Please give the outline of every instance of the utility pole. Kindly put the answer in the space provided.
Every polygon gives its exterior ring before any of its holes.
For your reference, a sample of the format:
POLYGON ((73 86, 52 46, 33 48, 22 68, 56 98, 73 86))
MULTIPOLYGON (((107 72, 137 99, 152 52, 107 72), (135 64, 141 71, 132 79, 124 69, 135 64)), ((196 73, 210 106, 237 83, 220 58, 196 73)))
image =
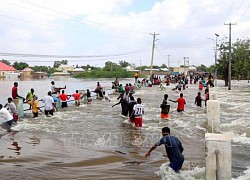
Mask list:
POLYGON ((214 74, 217 79, 217 50, 218 52, 217 45, 218 47, 217 42, 217 37, 219 37, 219 35, 215 33, 216 39, 215 53, 215 73, 214 74))
POLYGON ((141 73, 141 59, 140 61, 140 75, 141 73))
POLYGON ((168 56, 168 70, 170 67, 170 55, 166 55, 168 56))
POLYGON ((184 74, 187 75, 186 71, 186 67, 190 66, 189 65, 189 57, 184 57, 184 74), (186 59, 187 59, 187 60, 186 61, 186 59))
POLYGON ((228 65, 228 90, 231 90, 231 57, 232 59, 231 54, 231 25, 237 25, 237 23, 227 23, 229 24, 224 23, 224 25, 229 25, 229 58, 228 62, 229 60, 228 65))
POLYGON ((152 71, 153 67, 153 61, 154 55, 155 41, 156 41, 155 38, 156 35, 159 35, 159 33, 156 34, 155 32, 152 34, 151 32, 150 35, 153 35, 153 40, 152 50, 151 63, 150 76, 150 80, 151 78, 153 73, 153 69, 152 71))

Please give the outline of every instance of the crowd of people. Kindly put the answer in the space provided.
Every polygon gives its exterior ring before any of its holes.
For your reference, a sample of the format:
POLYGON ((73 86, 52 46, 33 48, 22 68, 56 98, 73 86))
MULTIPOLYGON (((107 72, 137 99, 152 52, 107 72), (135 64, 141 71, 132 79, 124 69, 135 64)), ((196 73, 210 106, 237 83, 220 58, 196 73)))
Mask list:
MULTIPOLYGON (((186 101, 182 92, 180 92, 188 87, 188 83, 192 83, 191 79, 189 80, 187 76, 179 75, 180 76, 165 77, 162 81, 158 76, 153 76, 152 79, 142 79, 142 82, 139 81, 138 74, 135 74, 135 84, 128 83, 124 86, 120 84, 117 77, 112 84, 113 91, 120 94, 117 98, 118 102, 111 107, 121 104, 121 113, 124 117, 129 118, 129 121, 137 128, 142 127, 144 110, 144 106, 140 97, 135 100, 134 93, 143 86, 151 88, 154 83, 160 85, 161 90, 166 90, 162 83, 163 80, 167 86, 171 83, 178 83, 173 90, 179 93, 179 97, 175 100, 169 99, 172 102, 177 103, 177 112, 181 112, 185 110, 186 101)), ((28 104, 29 108, 32 112, 34 117, 38 117, 39 111, 42 112, 42 111, 38 98, 35 94, 34 88, 31 88, 26 97, 24 98, 18 94, 18 83, 15 81, 12 91, 12 97, 9 97, 5 105, 0 104, 0 116, 5 120, 1 124, 1 128, 11 131, 12 124, 18 121, 18 112, 17 108, 20 100, 28 104)), ((88 104, 93 100, 91 92, 88 88, 84 93, 77 90, 71 95, 67 95, 65 92, 66 86, 62 87, 56 87, 54 81, 51 81, 51 89, 41 101, 44 103, 44 112, 46 116, 53 116, 54 112, 58 110, 58 104, 60 101, 60 108, 67 108, 69 99, 73 97, 75 106, 79 106, 82 98, 84 98, 88 104)), ((151 152, 158 146, 164 144, 166 149, 167 154, 170 161, 170 167, 177 172, 180 170, 184 161, 184 157, 182 153, 184 149, 178 138, 170 135, 170 128, 165 126, 162 130, 163 137, 155 144, 152 147, 145 156, 149 157, 151 152)), ((212 77, 209 75, 208 82, 204 85, 202 77, 198 80, 194 77, 194 83, 199 82, 199 86, 198 87, 199 91, 196 96, 194 102, 197 106, 202 107, 202 101, 205 101, 205 106, 208 99, 209 101, 209 90, 208 85, 213 86, 212 77), (204 86, 206 87, 205 92, 205 100, 200 96, 204 86)), ((170 105, 168 102, 168 98, 168 94, 164 94, 163 100, 160 105, 161 112, 159 116, 163 119, 169 119, 170 105)), ((105 92, 104 89, 98 81, 96 87, 92 92, 96 93, 97 99, 111 101, 109 97, 105 92)))

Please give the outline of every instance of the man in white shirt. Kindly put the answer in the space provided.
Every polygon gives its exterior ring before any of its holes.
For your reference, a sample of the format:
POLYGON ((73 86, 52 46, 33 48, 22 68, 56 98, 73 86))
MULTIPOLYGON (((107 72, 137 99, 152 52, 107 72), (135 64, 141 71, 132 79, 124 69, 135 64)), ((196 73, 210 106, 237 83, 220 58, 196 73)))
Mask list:
POLYGON ((8 99, 8 103, 5 103, 7 104, 3 107, 6 108, 8 111, 9 109, 9 111, 13 117, 13 119, 15 122, 18 121, 18 113, 15 103, 14 103, 12 98, 10 96, 8 99))
POLYGON ((11 131, 11 127, 14 120, 13 121, 13 117, 10 113, 5 107, 4 109, 2 104, 0 104, 0 123, 2 128, 8 130, 6 131, 11 131))
POLYGON ((142 127, 142 116, 144 113, 144 105, 140 104, 143 102, 141 102, 141 98, 137 98, 137 104, 134 105, 132 114, 131 114, 130 118, 134 116, 132 115, 134 115, 135 126, 138 127, 142 127))
POLYGON ((47 96, 44 97, 43 101, 45 105, 45 115, 49 117, 48 113, 49 114, 53 116, 54 108, 55 107, 54 100, 53 100, 51 91, 49 91, 47 96))

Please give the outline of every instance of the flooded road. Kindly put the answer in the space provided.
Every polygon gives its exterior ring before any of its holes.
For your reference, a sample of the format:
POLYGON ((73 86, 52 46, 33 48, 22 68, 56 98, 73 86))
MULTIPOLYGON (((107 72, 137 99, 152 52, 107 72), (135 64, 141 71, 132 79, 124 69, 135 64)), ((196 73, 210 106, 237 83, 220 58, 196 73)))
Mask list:
MULTIPOLYGON (((190 85, 183 93, 187 103, 184 114, 176 113, 177 104, 171 102, 170 120, 160 120, 160 110, 159 106, 166 92, 170 99, 176 100, 180 95, 172 91, 173 84, 164 91, 160 91, 158 87, 148 88, 144 87, 137 91, 134 96, 141 98, 145 108, 145 114, 143 118, 143 129, 137 130, 124 122, 124 118, 120 116, 121 106, 110 107, 116 103, 117 95, 110 95, 111 102, 95 100, 90 104, 83 104, 79 107, 74 107, 72 103, 67 110, 61 109, 52 117, 47 117, 43 114, 39 114, 39 117, 35 119, 31 118, 31 112, 27 111, 25 115, 14 128, 19 132, 7 134, 0 139, 0 173, 1 179, 119 179, 205 179, 205 173, 204 134, 208 131, 206 127, 207 116, 205 107, 197 108, 194 103, 194 99, 198 91, 198 85, 190 85), (161 129, 161 128, 168 125, 171 129, 171 134, 178 137, 183 143, 185 160, 182 172, 177 174, 167 168, 168 160, 163 146, 157 148, 148 159, 143 156, 149 149, 161 136, 161 129)), ((232 135, 232 177, 236 179, 249 179, 250 173, 250 105, 250 85, 246 81, 232 82, 232 90, 228 91, 220 80, 216 89, 221 106, 220 112, 221 126, 221 132, 232 135)), ((86 80, 67 78, 61 79, 55 79, 56 86, 62 86, 67 85, 66 94, 72 94, 77 89, 81 90, 86 89, 94 90, 97 81, 110 92, 111 79, 86 80)), ((42 80, 19 81, 19 94, 25 96, 30 88, 34 88, 39 99, 43 98, 50 89, 50 79, 42 80)), ((0 81, 0 103, 4 104, 11 93, 13 81, 0 81)), ((133 79, 122 79, 121 84, 133 83, 133 79)), ((0 130, 1 135, 5 131, 0 130)))

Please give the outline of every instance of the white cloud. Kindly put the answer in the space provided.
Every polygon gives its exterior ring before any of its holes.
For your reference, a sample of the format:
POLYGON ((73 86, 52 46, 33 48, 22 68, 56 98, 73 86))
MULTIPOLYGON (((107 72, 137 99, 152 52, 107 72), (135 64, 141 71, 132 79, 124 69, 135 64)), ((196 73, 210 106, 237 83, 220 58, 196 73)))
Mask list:
POLYGON ((29 0, 15 0, 11 1, 3 0, 0 3, 0 19, 1 27, 4 27, 0 32, 1 37, 0 42, 5 44, 1 51, 6 52, 50 54, 88 55, 111 54, 117 54, 144 49, 144 51, 128 57, 125 60, 139 64, 139 59, 149 66, 150 62, 152 38, 148 33, 153 32, 160 33, 156 44, 162 53, 156 51, 155 56, 155 62, 159 64, 166 62, 167 54, 171 54, 172 62, 176 64, 185 56, 190 57, 190 62, 193 61, 208 65, 214 63, 213 50, 214 42, 205 38, 215 38, 214 33, 220 34, 220 39, 225 33, 228 37, 228 26, 224 26, 224 21, 237 18, 239 22, 237 26, 233 26, 233 39, 244 37, 249 37, 250 19, 247 1, 241 7, 237 1, 229 12, 231 4, 226 0, 217 1, 215 0, 165 0, 156 2, 149 9, 142 11, 144 4, 140 4, 140 11, 137 11, 137 7, 132 6, 135 0, 81 0, 39 0, 35 1, 29 0))

